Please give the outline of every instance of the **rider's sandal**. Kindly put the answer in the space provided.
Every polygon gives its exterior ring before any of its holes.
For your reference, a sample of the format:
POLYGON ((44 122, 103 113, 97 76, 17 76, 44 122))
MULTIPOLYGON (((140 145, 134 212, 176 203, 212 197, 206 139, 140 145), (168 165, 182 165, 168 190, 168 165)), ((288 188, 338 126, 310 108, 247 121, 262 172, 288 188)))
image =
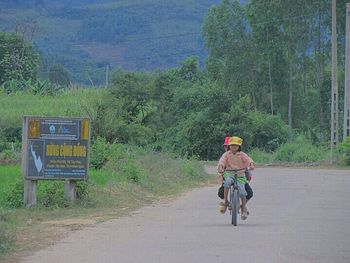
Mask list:
POLYGON ((227 203, 221 202, 220 202, 219 206, 220 204, 220 209, 219 209, 222 214, 224 214, 225 213, 227 208, 229 204, 227 201, 227 203))
MULTIPOLYGON (((240 214, 241 208, 242 210, 242 205, 240 205, 240 208, 237 213, 240 214)), ((247 215, 249 215, 250 214, 248 210, 247 211, 247 215)))
POLYGON ((247 211, 243 212, 242 211, 241 218, 242 220, 246 220, 248 216, 248 215, 247 211))

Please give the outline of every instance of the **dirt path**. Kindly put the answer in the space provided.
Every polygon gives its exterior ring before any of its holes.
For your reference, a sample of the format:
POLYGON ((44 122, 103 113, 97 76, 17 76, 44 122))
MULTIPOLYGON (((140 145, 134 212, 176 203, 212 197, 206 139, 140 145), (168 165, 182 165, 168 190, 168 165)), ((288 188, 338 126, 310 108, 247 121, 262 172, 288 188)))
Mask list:
POLYGON ((74 263, 139 262, 146 263, 165 262, 169 263, 198 262, 204 263, 249 262, 259 263, 284 262, 308 263, 313 262, 350 262, 350 204, 349 200, 350 170, 322 170, 266 168, 256 170, 252 185, 255 194, 249 206, 251 213, 247 221, 240 221, 236 228, 229 224, 229 214, 221 215, 218 211, 217 187, 209 187, 195 190, 168 204, 162 204, 144 208, 130 216, 95 225, 73 233, 56 244, 23 259, 22 263, 74 263))

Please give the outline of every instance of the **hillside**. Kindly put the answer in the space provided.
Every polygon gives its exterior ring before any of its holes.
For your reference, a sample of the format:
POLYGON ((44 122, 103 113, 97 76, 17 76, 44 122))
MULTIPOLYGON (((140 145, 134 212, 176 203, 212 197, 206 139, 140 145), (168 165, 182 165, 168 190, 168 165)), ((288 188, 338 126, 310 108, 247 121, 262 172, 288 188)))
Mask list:
POLYGON ((70 71, 74 81, 88 84, 92 82, 96 85, 103 83, 106 63, 113 67, 119 67, 129 70, 145 70, 164 69, 177 66, 179 62, 189 56, 194 55, 200 58, 201 63, 205 61, 206 52, 201 30, 203 20, 210 6, 217 4, 221 0, 171 0, 167 1, 155 0, 134 0, 130 1, 122 0, 114 1, 106 0, 2 0, 0 14, 0 29, 4 31, 14 31, 17 24, 17 30, 25 32, 27 37, 34 42, 37 48, 44 58, 42 72, 42 76, 46 77, 49 67, 55 63, 60 63, 70 71))

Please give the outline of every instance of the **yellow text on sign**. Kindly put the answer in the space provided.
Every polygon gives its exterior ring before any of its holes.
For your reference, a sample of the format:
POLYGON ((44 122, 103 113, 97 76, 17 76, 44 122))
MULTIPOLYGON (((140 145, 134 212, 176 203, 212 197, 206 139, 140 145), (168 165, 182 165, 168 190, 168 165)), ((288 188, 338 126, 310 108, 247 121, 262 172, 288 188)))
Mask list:
POLYGON ((87 153, 86 146, 84 145, 80 145, 80 143, 76 144, 78 145, 73 145, 61 144, 63 145, 55 144, 50 144, 46 145, 46 156, 54 156, 59 157, 57 156, 64 157, 86 157, 87 153))

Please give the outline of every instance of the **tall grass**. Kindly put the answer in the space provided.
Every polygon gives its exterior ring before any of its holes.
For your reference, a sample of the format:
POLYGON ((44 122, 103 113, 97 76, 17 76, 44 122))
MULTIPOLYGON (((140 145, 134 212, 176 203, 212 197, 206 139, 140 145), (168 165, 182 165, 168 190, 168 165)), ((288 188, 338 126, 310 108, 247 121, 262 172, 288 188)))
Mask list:
POLYGON ((24 115, 53 116, 79 116, 86 115, 91 102, 91 98, 97 98, 105 91, 101 89, 73 89, 69 90, 61 91, 54 96, 38 96, 25 92, 21 92, 8 95, 4 92, 0 93, 0 128, 12 126, 13 127, 22 126, 22 119, 24 115))

